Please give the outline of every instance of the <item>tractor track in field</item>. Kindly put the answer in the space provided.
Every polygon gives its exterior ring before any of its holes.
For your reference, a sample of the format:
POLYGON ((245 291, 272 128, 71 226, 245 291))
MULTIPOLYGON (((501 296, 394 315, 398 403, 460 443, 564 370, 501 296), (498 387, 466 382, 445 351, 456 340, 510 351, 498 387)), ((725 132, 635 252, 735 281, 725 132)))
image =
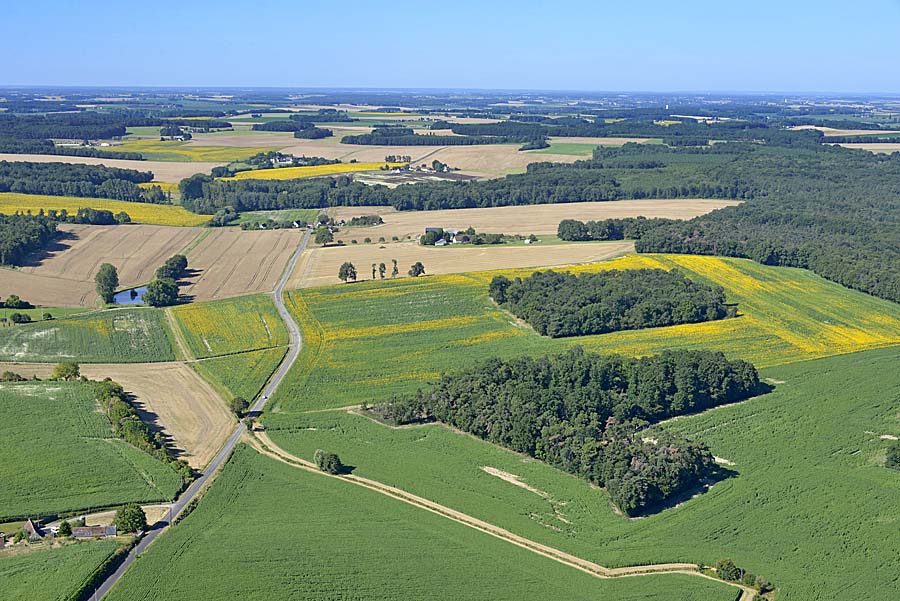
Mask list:
POLYGON ((398 488, 370 479, 350 474, 334 475, 324 473, 313 463, 292 455, 275 444, 265 432, 246 432, 246 439, 251 447, 262 454, 293 467, 324 476, 339 479, 360 486, 438 515, 500 539, 537 554, 602 579, 644 576, 659 574, 683 574, 704 578, 732 586, 742 591, 737 601, 751 601, 757 597, 756 590, 738 583, 724 581, 698 571, 696 564, 680 563, 670 563, 608 568, 518 535, 500 527, 398 488))

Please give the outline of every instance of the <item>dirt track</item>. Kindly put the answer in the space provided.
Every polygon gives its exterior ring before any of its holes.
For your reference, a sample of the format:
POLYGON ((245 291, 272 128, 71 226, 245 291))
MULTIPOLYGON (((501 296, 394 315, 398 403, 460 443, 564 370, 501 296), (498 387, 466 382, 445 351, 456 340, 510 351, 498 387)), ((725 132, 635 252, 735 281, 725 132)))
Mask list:
POLYGON ((300 242, 304 230, 246 231, 230 228, 217 228, 210 231, 197 246, 188 253, 189 269, 197 271, 196 275, 187 278, 188 284, 182 287, 182 293, 193 297, 195 301, 211 300, 261 292, 269 292, 274 289, 288 261, 300 242))
POLYGON ((252 447, 264 455, 296 468, 321 475, 343 480, 436 514, 495 537, 598 578, 632 577, 656 574, 685 574, 705 578, 741 589, 740 601, 751 601, 757 595, 754 590, 737 583, 725 582, 698 572, 696 564, 679 563, 656 564, 628 567, 608 568, 520 536, 502 528, 395 487, 366 478, 352 475, 333 476, 324 473, 311 462, 299 458, 282 449, 271 440, 265 432, 255 432, 247 434, 247 439, 252 447))
MULTIPOLYGON (((101 380, 108 377, 121 384, 127 392, 135 396, 135 405, 147 422, 159 428, 172 439, 172 446, 182 452, 181 456, 194 468, 205 466, 222 446, 234 427, 234 419, 223 401, 215 392, 212 387, 186 364, 177 362, 140 364, 81 364, 81 373, 90 379, 101 380)), ((0 363, 0 371, 12 371, 26 377, 35 375, 44 379, 52 373, 54 365, 48 364, 0 363)))
POLYGON ((75 164, 103 165, 111 167, 153 172, 155 181, 164 182, 177 182, 197 173, 209 174, 213 167, 226 164, 211 162, 179 162, 157 161, 141 161, 103 158, 32 154, 0 154, 0 161, 20 162, 24 161, 33 162, 58 162, 75 164))
POLYGON ((634 247, 632 241, 619 241, 576 244, 509 246, 424 247, 415 242, 376 244, 361 244, 339 247, 315 248, 305 251, 303 259, 288 283, 289 287, 311 287, 341 283, 337 276, 340 265, 347 260, 356 266, 360 281, 371 279, 371 264, 384 262, 389 271, 395 258, 398 262, 401 276, 405 276, 410 266, 417 261, 423 262, 427 274, 432 275, 506 268, 545 267, 568 265, 601 261, 633 252, 634 247))

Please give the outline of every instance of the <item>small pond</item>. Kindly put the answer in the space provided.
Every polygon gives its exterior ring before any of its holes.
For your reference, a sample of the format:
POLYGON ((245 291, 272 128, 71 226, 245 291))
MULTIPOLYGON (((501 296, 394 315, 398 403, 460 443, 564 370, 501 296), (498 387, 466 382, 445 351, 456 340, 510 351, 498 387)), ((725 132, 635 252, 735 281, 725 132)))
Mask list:
POLYGON ((121 291, 114 295, 114 303, 121 305, 128 305, 143 304, 143 295, 148 291, 146 286, 139 287, 121 291))

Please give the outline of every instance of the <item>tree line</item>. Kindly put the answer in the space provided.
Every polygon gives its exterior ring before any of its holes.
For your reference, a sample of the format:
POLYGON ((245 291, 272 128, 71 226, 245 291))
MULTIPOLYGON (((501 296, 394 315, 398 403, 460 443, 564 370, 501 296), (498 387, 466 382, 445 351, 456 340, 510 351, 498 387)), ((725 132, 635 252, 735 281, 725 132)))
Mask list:
POLYGON ((693 281, 678 272, 659 269, 636 269, 632 270, 614 270, 578 275, 550 270, 536 272, 527 278, 510 280, 504 276, 495 276, 489 286, 489 294, 494 301, 531 325, 539 334, 555 338, 608 333, 615 331, 667 326, 716 320, 735 315, 735 308, 726 305, 724 291, 721 287, 693 281))
POLYGON ((170 199, 159 186, 139 187, 138 183, 150 183, 153 179, 153 173, 134 170, 109 167, 101 165, 88 165, 61 163, 18 162, 0 161, 0 192, 62 196, 106 198, 117 200, 158 204, 168 204, 170 199))
POLYGON ((0 138, 0 153, 15 154, 35 154, 100 158, 134 160, 143 160, 143 155, 140 153, 109 150, 86 146, 71 147, 67 146, 58 146, 48 139, 27 139, 21 140, 9 138, 0 138))
POLYGON ((437 420, 514 451, 524 453, 606 488, 614 503, 629 516, 645 513, 699 484, 717 469, 707 446, 660 431, 648 436, 642 431, 649 423, 745 399, 761 391, 755 366, 740 360, 730 361, 720 352, 680 350, 638 359, 589 353, 577 346, 564 354, 535 358, 526 356, 508 360, 494 358, 455 373, 442 376, 429 390, 419 390, 416 394, 396 397, 369 410, 393 425, 437 420))

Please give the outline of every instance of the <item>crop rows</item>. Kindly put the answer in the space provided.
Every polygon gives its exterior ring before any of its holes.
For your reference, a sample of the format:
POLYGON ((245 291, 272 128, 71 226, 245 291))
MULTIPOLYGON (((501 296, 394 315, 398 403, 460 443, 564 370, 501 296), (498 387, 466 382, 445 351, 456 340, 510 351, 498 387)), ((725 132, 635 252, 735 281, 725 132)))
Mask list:
POLYGON ((286 352, 286 346, 268 349, 226 355, 192 363, 198 373, 217 387, 221 387, 228 391, 231 397, 239 396, 249 401, 255 398, 280 363, 286 352))
POLYGON ((35 516, 136 501, 154 501, 172 498, 181 487, 181 478, 169 467, 143 452, 114 437, 109 421, 98 409, 91 385, 79 382, 22 382, 0 384, 0 450, 0 522, 4 518, 35 516))
POLYGON ((266 295, 252 295, 217 301, 176 306, 172 310, 194 357, 202 358, 281 346, 288 343, 287 331, 271 297, 266 295))

